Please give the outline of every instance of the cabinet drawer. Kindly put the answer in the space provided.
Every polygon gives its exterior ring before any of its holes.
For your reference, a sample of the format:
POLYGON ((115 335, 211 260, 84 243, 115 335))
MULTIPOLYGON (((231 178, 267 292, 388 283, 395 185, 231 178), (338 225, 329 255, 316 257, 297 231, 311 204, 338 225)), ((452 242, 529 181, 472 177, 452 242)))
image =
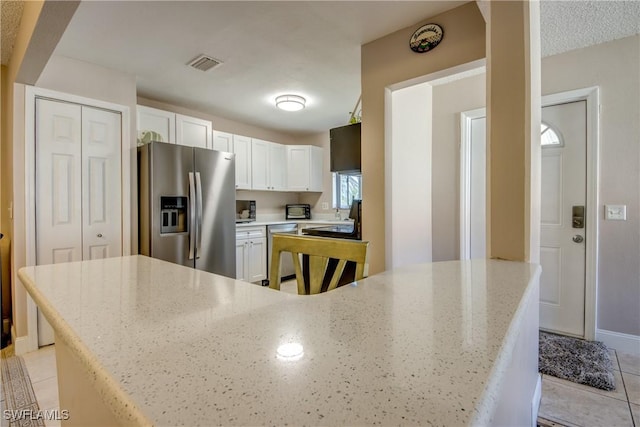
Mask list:
POLYGON ((243 227, 236 229, 236 239, 259 238, 266 237, 266 227, 243 227))

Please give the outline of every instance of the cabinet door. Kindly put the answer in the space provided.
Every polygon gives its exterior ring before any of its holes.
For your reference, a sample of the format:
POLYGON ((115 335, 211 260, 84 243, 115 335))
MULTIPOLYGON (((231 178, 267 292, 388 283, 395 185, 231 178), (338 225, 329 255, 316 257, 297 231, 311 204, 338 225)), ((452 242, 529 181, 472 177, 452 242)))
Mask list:
POLYGON ((309 191, 322 192, 323 190, 323 183, 324 161, 324 152, 322 148, 314 146, 310 146, 310 178, 309 191))
POLYGON ((260 281, 266 279, 266 272, 267 264, 266 238, 251 239, 249 246, 248 275, 248 281, 253 282, 260 281))
POLYGON ((252 183, 252 161, 251 138, 238 135, 233 135, 233 151, 236 155, 236 189, 242 189, 247 190, 251 189, 252 183))
POLYGON ((310 146, 294 145, 296 146, 287 146, 287 179, 288 189, 291 191, 309 191, 310 182, 310 173, 309 169, 310 161, 310 146))
POLYGON ((285 145, 275 143, 271 143, 269 153, 269 167, 270 189, 276 191, 287 191, 287 153, 285 145))
POLYGON ((118 113, 82 106, 82 209, 83 225, 82 229, 83 255, 83 260, 122 256, 121 215, 121 115, 118 113))
POLYGON ((36 264, 48 264, 82 260, 82 162, 81 105, 42 99, 36 99, 36 160, 35 179, 37 208, 36 213, 36 264))
POLYGON ((159 140, 163 142, 175 143, 175 134, 176 136, 175 123, 176 117, 175 113, 165 111, 153 108, 142 106, 137 106, 137 122, 138 142, 149 142, 148 139, 155 140, 159 140), (146 138, 144 133, 150 131, 156 134, 149 134, 146 138))
POLYGON ((237 239, 236 242, 236 280, 248 281, 247 272, 248 244, 248 240, 244 239, 237 239))
POLYGON ((212 125, 211 121, 196 118, 184 115, 176 114, 176 143, 182 145, 195 147, 212 149, 212 125))
POLYGON ((253 138, 251 145, 251 174, 252 190, 267 190, 271 189, 269 179, 269 150, 270 142, 253 138))
POLYGON ((213 149, 215 150, 227 152, 233 152, 233 135, 229 133, 217 131, 213 131, 213 149))

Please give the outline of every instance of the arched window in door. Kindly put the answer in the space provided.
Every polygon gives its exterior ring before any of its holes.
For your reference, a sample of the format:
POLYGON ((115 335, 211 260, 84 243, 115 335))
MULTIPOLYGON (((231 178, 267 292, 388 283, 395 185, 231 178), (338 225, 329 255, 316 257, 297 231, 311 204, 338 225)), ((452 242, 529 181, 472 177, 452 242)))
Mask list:
POLYGON ((557 131, 550 125, 546 123, 542 122, 541 125, 541 145, 543 148, 546 147, 552 148, 557 147, 562 147, 564 144, 560 133, 557 131))

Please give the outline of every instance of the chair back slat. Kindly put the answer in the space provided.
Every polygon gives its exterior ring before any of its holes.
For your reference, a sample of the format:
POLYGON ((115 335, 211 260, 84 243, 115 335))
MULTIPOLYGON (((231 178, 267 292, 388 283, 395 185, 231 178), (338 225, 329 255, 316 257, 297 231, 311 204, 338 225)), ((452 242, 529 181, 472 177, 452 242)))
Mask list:
POLYGON ((270 288, 279 290, 281 281, 280 272, 281 252, 290 252, 293 259, 299 294, 315 294, 335 289, 350 280, 343 277, 347 270, 354 272, 353 267, 347 268, 348 264, 355 265, 355 275, 352 280, 359 280, 364 278, 368 242, 342 239, 331 239, 319 237, 298 236, 283 234, 275 234, 272 239, 272 263, 270 267, 270 288), (301 265, 300 254, 305 258, 305 268, 301 265))
POLYGON ((338 264, 334 272, 328 287, 327 292, 336 288, 342 275, 344 272, 347 262, 346 260, 342 259, 340 260, 339 260, 338 264))

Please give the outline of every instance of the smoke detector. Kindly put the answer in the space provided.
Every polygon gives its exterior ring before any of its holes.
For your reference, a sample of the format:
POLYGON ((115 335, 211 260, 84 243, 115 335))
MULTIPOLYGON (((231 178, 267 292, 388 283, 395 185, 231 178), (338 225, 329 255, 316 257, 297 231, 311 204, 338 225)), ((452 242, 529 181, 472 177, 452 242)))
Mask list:
POLYGON ((187 64, 188 65, 198 70, 203 71, 207 71, 221 64, 222 62, 207 55, 201 54, 187 64))

